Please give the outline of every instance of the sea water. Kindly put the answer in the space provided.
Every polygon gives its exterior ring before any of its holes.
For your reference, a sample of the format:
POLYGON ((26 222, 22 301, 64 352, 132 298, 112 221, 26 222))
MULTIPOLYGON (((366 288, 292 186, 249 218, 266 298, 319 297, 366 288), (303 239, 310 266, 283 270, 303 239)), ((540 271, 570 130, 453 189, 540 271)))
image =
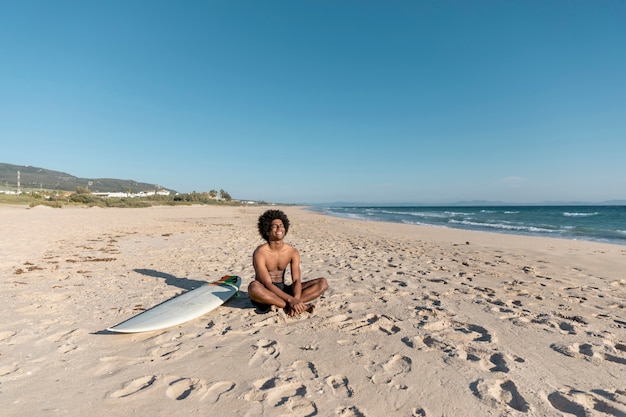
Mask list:
POLYGON ((363 220, 391 222, 419 225, 426 225, 512 234, 583 240, 626 245, 626 206, 524 206, 442 207, 404 206, 400 207, 362 206, 318 206, 311 209, 333 216, 363 220))

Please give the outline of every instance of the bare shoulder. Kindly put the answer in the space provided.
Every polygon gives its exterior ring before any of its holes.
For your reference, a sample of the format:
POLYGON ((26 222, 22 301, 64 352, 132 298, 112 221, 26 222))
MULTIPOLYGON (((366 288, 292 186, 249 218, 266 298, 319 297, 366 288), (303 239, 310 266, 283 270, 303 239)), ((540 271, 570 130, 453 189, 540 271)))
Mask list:
MULTIPOLYGON (((280 249, 279 256, 283 259, 287 260, 288 259, 289 261, 295 259, 299 258, 299 253, 297 249, 291 245, 285 242, 284 241, 280 249)), ((271 250, 271 248, 268 249, 271 250)))
POLYGON ((287 245, 287 250, 289 254, 291 257, 298 256, 299 256, 299 254, 298 250, 294 247, 290 245, 287 245))
POLYGON ((262 256, 264 252, 265 252, 269 249, 269 245, 266 243, 260 245, 254 250, 253 254, 253 258, 254 257, 262 256))
POLYGON ((254 252, 256 253, 264 249, 267 249, 269 247, 268 243, 263 243, 256 248, 254 252))

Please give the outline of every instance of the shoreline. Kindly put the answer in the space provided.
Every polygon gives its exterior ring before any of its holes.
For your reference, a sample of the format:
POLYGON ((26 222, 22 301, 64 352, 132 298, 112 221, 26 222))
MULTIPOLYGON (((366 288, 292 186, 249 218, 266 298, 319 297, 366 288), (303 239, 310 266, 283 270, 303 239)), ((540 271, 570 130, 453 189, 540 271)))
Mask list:
POLYGON ((391 222, 409 225, 441 227, 458 230, 477 231, 517 236, 543 237, 613 244, 626 246, 626 231, 622 230, 626 217, 621 223, 620 218, 624 217, 626 206, 617 205, 607 206, 586 205, 582 206, 569 206, 551 205, 545 206, 532 205, 528 206, 470 206, 466 207, 456 206, 399 206, 395 207, 371 206, 346 207, 338 206, 311 206, 309 210, 340 218, 354 220, 391 222), (585 219, 594 219, 596 215, 602 218, 601 222, 589 222, 585 219), (572 209, 584 210, 581 212, 562 211, 572 209), (581 220, 565 222, 564 218, 581 220), (593 212, 584 211, 594 209, 601 210, 593 212))
POLYGON ((124 209, 76 208, 19 208, 0 206, 0 225, 6 236, 0 241, 0 267, 5 278, 0 289, 0 391, 8 416, 48 413, 53 415, 193 413, 208 409, 215 415, 336 415, 345 416, 526 415, 559 416, 563 413, 597 415, 626 413, 626 280, 623 276, 626 248, 620 245, 544 237, 521 236, 447 228, 344 219, 313 212, 302 206, 242 207, 186 206, 124 209), (285 210, 292 224, 286 239, 301 252, 303 279, 325 276, 331 285, 313 313, 291 319, 280 312, 257 315, 247 296, 247 285, 253 276, 251 253, 262 241, 256 230, 256 219, 267 207, 285 210), (239 297, 203 317, 163 331, 130 335, 108 335, 106 328, 197 285, 227 274, 240 275, 244 280, 239 297))

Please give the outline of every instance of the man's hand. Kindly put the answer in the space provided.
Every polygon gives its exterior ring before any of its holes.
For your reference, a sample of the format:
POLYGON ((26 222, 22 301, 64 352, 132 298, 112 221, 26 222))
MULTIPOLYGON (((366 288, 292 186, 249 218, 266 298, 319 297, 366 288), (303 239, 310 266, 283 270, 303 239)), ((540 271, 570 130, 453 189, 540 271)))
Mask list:
POLYGON ((301 301, 297 299, 294 297, 290 297, 290 298, 287 302, 287 309, 288 315, 292 317, 301 314, 307 310, 307 306, 301 301))

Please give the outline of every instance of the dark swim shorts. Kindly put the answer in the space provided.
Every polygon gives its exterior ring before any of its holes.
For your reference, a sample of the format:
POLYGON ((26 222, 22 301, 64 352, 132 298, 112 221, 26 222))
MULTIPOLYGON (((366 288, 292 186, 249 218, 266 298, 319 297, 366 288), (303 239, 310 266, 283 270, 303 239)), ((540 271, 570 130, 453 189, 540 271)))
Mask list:
MULTIPOLYGON (((289 295, 293 296, 293 286, 282 283, 272 282, 276 286, 281 290, 289 295)), ((251 300, 252 304, 262 311, 268 311, 271 307, 271 305, 269 305, 257 302, 258 301, 251 300)))

